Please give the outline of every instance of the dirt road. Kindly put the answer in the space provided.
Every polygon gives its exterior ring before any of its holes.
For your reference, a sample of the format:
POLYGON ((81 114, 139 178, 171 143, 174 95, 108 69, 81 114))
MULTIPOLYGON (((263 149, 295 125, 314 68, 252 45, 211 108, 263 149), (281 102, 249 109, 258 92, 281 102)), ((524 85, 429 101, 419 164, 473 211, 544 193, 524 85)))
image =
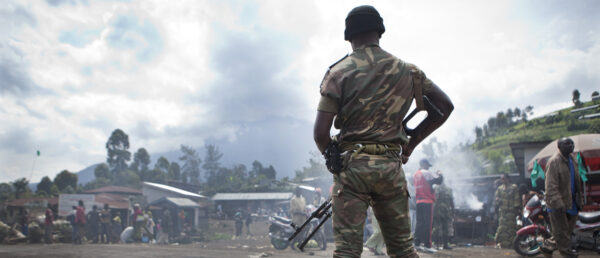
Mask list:
MULTIPOLYGON (((224 221, 211 221, 210 226, 211 232, 219 232, 224 237, 218 240, 214 239, 209 241, 200 242, 184 245, 168 245, 164 246, 144 244, 86 244, 82 245, 62 244, 54 244, 50 245, 36 244, 0 245, 0 258, 11 257, 20 258, 25 257, 29 258, 36 257, 44 258, 63 257, 108 257, 113 258, 130 257, 137 258, 166 257, 172 258, 181 257, 202 257, 211 258, 215 257, 232 258, 249 258, 270 257, 285 258, 332 257, 334 246, 331 242, 325 251, 313 249, 303 253, 293 251, 288 248, 284 250, 277 250, 273 248, 267 235, 267 224, 263 221, 253 223, 251 229, 253 236, 247 236, 245 231, 241 238, 231 239, 233 232, 233 223, 224 221)), ((493 258, 520 257, 512 249, 495 249, 491 247, 476 246, 472 247, 458 247, 449 251, 441 251, 433 255, 420 253, 422 258, 443 257, 478 257, 493 258)), ((580 258, 599 257, 593 252, 581 252, 580 258)), ((387 257, 385 256, 374 256, 368 251, 363 251, 363 257, 372 258, 387 257)))
MULTIPOLYGON (((276 250, 269 246, 256 246, 252 247, 244 244, 228 245, 228 240, 218 243, 198 243, 186 245, 171 246, 162 246, 142 244, 87 245, 55 244, 51 245, 35 244, 6 245, 0 246, 0 257, 30 258, 37 257, 43 258, 56 257, 132 257, 136 258, 163 257, 202 257, 211 258, 215 257, 232 258, 286 257, 295 258, 318 257, 332 257, 333 244, 329 245, 326 251, 316 251, 302 253, 290 250, 276 250)), ((463 247, 448 251, 441 251, 434 255, 419 253, 422 258, 443 257, 481 257, 492 258, 521 257, 509 249, 496 249, 488 247, 476 246, 467 248, 463 247)), ((582 252, 580 258, 597 257, 599 256, 591 252, 582 252)), ((364 251, 362 257, 375 258, 387 256, 374 256, 368 251, 364 251)))

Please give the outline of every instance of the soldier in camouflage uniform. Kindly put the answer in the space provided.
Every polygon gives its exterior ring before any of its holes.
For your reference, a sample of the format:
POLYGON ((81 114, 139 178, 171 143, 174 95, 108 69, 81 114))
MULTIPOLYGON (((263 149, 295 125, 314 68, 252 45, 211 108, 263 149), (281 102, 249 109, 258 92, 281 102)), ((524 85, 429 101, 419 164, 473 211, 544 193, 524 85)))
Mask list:
POLYGON ((342 170, 334 174, 334 185, 332 194, 333 226, 336 249, 333 257, 360 257, 362 250, 363 231, 367 207, 371 205, 381 228, 389 257, 419 257, 413 248, 408 207, 408 195, 405 176, 401 164, 406 163, 413 150, 420 142, 443 124, 453 109, 452 103, 445 93, 440 89, 416 66, 405 62, 383 50, 379 45, 379 39, 384 31, 383 20, 373 6, 360 6, 353 9, 346 19, 345 39, 351 42, 353 52, 330 67, 321 84, 321 95, 314 130, 315 141, 320 151, 324 153, 331 141, 330 130, 335 117, 335 128, 340 129, 340 134, 336 136, 342 148, 344 162, 342 170), (444 114, 437 119, 429 116, 412 131, 409 138, 402 126, 402 121, 409 109, 414 97, 418 102, 423 100, 423 95, 427 96, 444 114))
POLYGON ((511 184, 508 176, 504 174, 501 177, 502 184, 498 187, 495 193, 495 201, 498 211, 498 227, 496 231, 495 240, 497 246, 504 248, 509 248, 513 245, 513 240, 516 235, 517 226, 516 223, 516 217, 520 214, 521 202, 518 192, 518 188, 515 184, 511 184))
POLYGON ((448 250, 453 248, 449 248, 449 238, 452 236, 453 230, 454 200, 453 197, 452 189, 443 183, 435 187, 435 193, 436 199, 434 204, 433 221, 433 232, 434 240, 437 246, 448 250))

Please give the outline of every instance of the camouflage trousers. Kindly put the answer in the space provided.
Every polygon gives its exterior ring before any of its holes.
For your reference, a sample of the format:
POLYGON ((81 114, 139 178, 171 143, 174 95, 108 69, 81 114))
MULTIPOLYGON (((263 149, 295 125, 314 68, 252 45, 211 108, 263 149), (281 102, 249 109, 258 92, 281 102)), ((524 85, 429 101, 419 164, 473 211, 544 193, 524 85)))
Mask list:
POLYGON ((376 218, 379 223, 387 249, 388 257, 418 257, 413 247, 408 206, 408 194, 405 176, 399 160, 391 154, 379 155, 371 155, 362 153, 357 155, 347 162, 345 169, 338 174, 334 176, 334 185, 332 194, 333 200, 333 228, 336 247, 333 257, 360 257, 362 252, 363 232, 368 206, 372 206, 376 218))
POLYGON ((433 227, 432 236, 433 234, 433 240, 437 246, 443 246, 449 244, 449 239, 453 234, 453 221, 451 217, 445 216, 434 216, 437 214, 434 214, 433 227))
POLYGON ((503 248, 508 248, 512 247, 514 238, 516 237, 516 233, 517 229, 516 220, 517 213, 513 212, 504 212, 500 212, 499 222, 495 237, 495 242, 503 248))

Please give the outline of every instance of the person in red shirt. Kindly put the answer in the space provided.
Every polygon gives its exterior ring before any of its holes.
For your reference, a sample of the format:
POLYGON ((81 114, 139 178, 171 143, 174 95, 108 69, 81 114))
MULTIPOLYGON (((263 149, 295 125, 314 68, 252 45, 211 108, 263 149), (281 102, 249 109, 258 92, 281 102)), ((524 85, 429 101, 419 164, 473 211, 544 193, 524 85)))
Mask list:
POLYGON ((45 232, 44 237, 45 241, 48 245, 52 243, 52 238, 53 222, 54 218, 50 203, 47 203, 47 208, 45 212, 45 232))
POLYGON ((443 178, 440 173, 436 176, 428 170, 432 166, 427 159, 422 159, 420 162, 420 169, 415 174, 413 178, 414 182, 416 203, 416 225, 414 242, 417 249, 420 249, 420 244, 423 243, 425 247, 422 251, 431 252, 436 252, 432 247, 432 238, 433 206, 435 199, 435 194, 433 190, 433 184, 442 184, 443 178))
POLYGON ((84 234, 84 232, 86 221, 85 209, 84 202, 81 200, 78 201, 78 206, 76 210, 75 219, 75 226, 76 236, 74 244, 82 244, 82 238, 84 234))

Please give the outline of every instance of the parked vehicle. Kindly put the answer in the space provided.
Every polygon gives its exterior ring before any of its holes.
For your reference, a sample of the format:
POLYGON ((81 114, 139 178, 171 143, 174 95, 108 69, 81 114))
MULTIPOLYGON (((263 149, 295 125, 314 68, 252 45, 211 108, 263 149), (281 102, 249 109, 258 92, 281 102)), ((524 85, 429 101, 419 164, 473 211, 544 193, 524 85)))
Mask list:
POLYGON ((536 256, 540 251, 541 244, 543 243, 544 239, 551 237, 549 220, 544 199, 539 199, 538 195, 534 195, 527 203, 523 210, 522 216, 520 220, 517 220, 517 224, 523 227, 518 230, 513 245, 513 247, 518 254, 525 256, 536 256))
MULTIPOLYGON (((269 232, 269 236, 272 244, 276 249, 281 250, 286 249, 289 244, 288 238, 294 233, 295 229, 291 224, 291 220, 287 218, 279 216, 272 216, 268 218, 270 223, 269 232)), ((295 240, 294 244, 299 241, 295 240)))
MULTIPOLYGON (((517 235, 514 240, 513 247, 518 254, 525 256, 536 256, 541 250, 541 246, 544 240, 551 237, 551 230, 545 202, 535 194, 527 203, 523 210, 522 219, 516 223, 524 226, 517 231, 517 235)), ((575 243, 574 245, 577 249, 582 248, 596 251, 600 254, 600 211, 594 212, 580 212, 577 220, 572 239, 575 243)))
MULTIPOLYGON (((270 223, 269 232, 271 242, 275 248, 281 250, 286 249, 289 244, 293 250, 294 248, 305 240, 309 233, 315 230, 319 223, 319 218, 313 218, 303 230, 300 234, 295 237, 290 241, 287 241, 301 225, 294 225, 289 218, 278 216, 272 216, 268 218, 270 223)), ((315 240, 319 249, 326 250, 326 237, 323 229, 319 229, 312 237, 312 240, 315 240)), ((309 215, 317 209, 312 205, 308 205, 306 211, 309 215)))

